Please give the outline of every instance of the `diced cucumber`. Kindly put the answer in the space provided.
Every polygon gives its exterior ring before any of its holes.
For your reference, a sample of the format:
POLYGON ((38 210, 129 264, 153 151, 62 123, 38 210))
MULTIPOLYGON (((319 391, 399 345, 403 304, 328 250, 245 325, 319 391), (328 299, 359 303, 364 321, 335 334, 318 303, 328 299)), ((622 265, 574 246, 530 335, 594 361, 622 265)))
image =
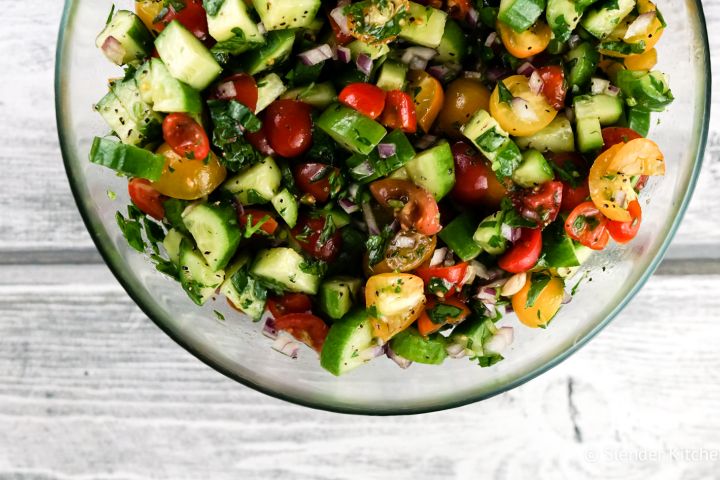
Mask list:
POLYGON ((402 26, 399 36, 402 39, 411 43, 431 48, 437 48, 440 44, 445 30, 445 26, 447 19, 447 13, 442 11, 428 6, 424 6, 414 2, 409 2, 410 7, 405 25, 402 26))
POLYGON ((446 22, 444 32, 440 44, 437 49, 438 54, 432 60, 443 63, 462 63, 466 57, 468 49, 467 44, 467 40, 463 31, 456 21, 449 19, 446 22))
POLYGON ((476 230, 478 223, 475 217, 469 213, 463 213, 455 218, 442 229, 438 235, 453 252, 464 261, 468 261, 478 256, 483 250, 479 244, 474 241, 473 236, 476 230))
POLYGON ((252 320, 256 321, 260 320, 265 310, 267 295, 267 290, 258 283, 257 280, 248 273, 251 258, 249 254, 244 253, 226 270, 226 277, 220 288, 220 292, 231 302, 234 307, 249 316, 252 320))
POLYGON ((333 223, 336 229, 341 229, 351 223, 351 219, 350 215, 343 211, 339 209, 334 209, 329 211, 325 214, 333 223))
POLYGON ((140 145, 144 144, 146 139, 141 132, 138 124, 133 121, 130 114, 125 108, 117 97, 113 92, 109 92, 95 105, 95 109, 119 138, 123 144, 132 145, 140 145))
POLYGON ((320 359, 321 366, 334 375, 339 376, 370 361, 375 356, 371 353, 375 346, 371 321, 366 311, 361 310, 349 313, 339 321, 334 322, 328 333, 321 352, 320 359))
POLYGON ((547 0, 546 18, 549 26, 550 26, 556 39, 560 42, 565 42, 569 39, 572 32, 576 27, 579 22, 582 15, 583 11, 578 2, 574 0, 547 0))
POLYGON ((258 253, 252 266, 250 272, 265 281, 287 291, 305 293, 313 295, 317 293, 321 279, 317 274, 303 272, 305 260, 301 255, 291 248, 280 248, 264 250, 258 253))
POLYGON ((568 83, 574 88, 579 88, 587 84, 596 70, 598 63, 600 59, 600 55, 596 48, 589 42, 582 42, 572 49, 564 56, 569 68, 568 83))
POLYGON ((160 177, 163 171, 165 163, 165 158, 145 149, 100 137, 95 137, 89 155, 91 162, 133 177, 144 178, 156 182, 160 177))
POLYGON ((361 284, 361 279, 352 277, 336 277, 326 280, 321 284, 319 294, 319 305, 321 310, 334 320, 338 320, 345 316, 352 308, 357 299, 361 284))
POLYGON ((576 121, 576 127, 577 135, 576 135, 578 150, 583 153, 594 151, 602 147, 604 143, 603 141, 600 122, 598 117, 591 117, 576 121))
POLYGON ((277 66, 289 58, 295 39, 295 30, 280 30, 269 32, 266 37, 266 44, 243 55, 241 63, 244 71, 251 75, 255 75, 263 71, 277 66))
POLYGON ((311 105, 316 108, 320 109, 324 109, 337 100, 337 94, 333 85, 331 82, 322 82, 324 83, 314 84, 293 88, 284 93, 281 98, 288 99, 298 100, 311 105))
POLYGON ((271 201, 273 206, 277 212, 289 227, 292 228, 296 226, 298 215, 298 203, 294 195, 286 189, 284 189, 273 197, 271 201))
POLYGON ((142 101, 149 105, 153 105, 152 92, 152 73, 151 62, 147 61, 140 66, 136 71, 134 76, 142 101))
POLYGON ((405 87, 408 68, 406 64, 392 60, 386 60, 381 66, 379 75, 377 79, 376 85, 380 88, 387 91, 398 90, 403 90, 405 87))
POLYGON ((538 150, 531 149, 526 151, 522 154, 523 161, 513 173, 512 178, 515 183, 524 188, 532 188, 553 180, 554 178, 554 172, 542 154, 538 150))
POLYGON ((550 124, 538 132, 532 135, 523 137, 516 137, 515 141, 520 149, 535 149, 544 152, 552 152, 556 153, 565 152, 571 152, 575 150, 575 143, 573 130, 570 122, 564 114, 558 114, 550 124))
POLYGON ((447 355, 445 348, 447 342, 443 336, 436 334, 424 338, 413 326, 400 332, 391 339, 389 346, 393 351, 397 355, 408 360, 419 363, 436 365, 443 363, 447 355))
POLYGON ((154 58, 150 61, 152 74, 151 87, 151 93, 153 104, 153 109, 160 112, 166 112, 170 113, 175 112, 198 113, 202 112, 202 101, 199 92, 171 75, 164 63, 159 59, 154 58))
POLYGON ((123 65, 149 56, 152 49, 152 36, 142 21, 135 13, 125 10, 118 10, 96 39, 96 46, 101 49, 108 59, 118 65, 123 65))
POLYGON ((498 255, 504 252, 507 247, 507 241, 501 231, 503 216, 503 212, 498 212, 489 216, 480 222, 472 238, 483 250, 492 255, 498 255))
POLYGON ((617 77, 617 85, 621 89, 626 101, 627 105, 633 107, 639 107, 651 111, 662 111, 674 100, 674 96, 670 90, 666 76, 662 73, 658 71, 652 71, 650 72, 623 70, 618 72, 617 77))
POLYGON ((416 185, 420 186, 432 194, 436 200, 439 200, 452 190, 455 183, 455 174, 453 157, 451 149, 447 142, 443 141, 437 145, 429 149, 422 151, 406 164, 405 168, 411 179, 416 185))
POLYGON ((499 5, 498 20, 502 22, 517 32, 522 32, 531 27, 545 10, 545 0, 501 0, 499 5))
POLYGON ((598 39, 602 39, 609 35, 622 20, 632 11, 635 6, 635 0, 605 0, 599 7, 587 12, 581 22, 581 24, 587 31, 598 39))
POLYGON ((546 227, 543 231, 542 236, 542 251, 539 263, 544 269, 551 268, 567 268, 579 266, 580 262, 577 257, 573 240, 567 234, 564 227, 564 220, 560 218, 546 227))
POLYGON ((172 76, 199 91, 205 90, 222 72, 222 68, 207 48, 189 31, 178 20, 173 20, 161 33, 155 41, 155 46, 161 59, 172 76))
POLYGON ((343 147, 353 152, 368 155, 387 134, 385 127, 355 110, 339 104, 333 104, 325 110, 316 121, 316 126, 325 132, 343 147))
POLYGON ((121 81, 116 81, 111 83, 111 90, 116 96, 129 114, 131 119, 137 126, 140 133, 146 141, 153 141, 161 137, 162 133, 161 126, 163 120, 162 116, 157 113, 146 103, 142 100, 140 91, 134 78, 121 81))
POLYGON ((498 330, 492 320, 482 317, 474 317, 466 320, 456 327, 452 332, 449 338, 449 342, 460 345, 471 351, 477 356, 484 356, 490 353, 485 351, 484 346, 498 330))
POLYGON ((619 97, 602 94, 596 95, 584 95, 576 96, 573 100, 576 118, 580 120, 588 118, 597 117, 602 126, 615 124, 620 119, 623 114, 623 103, 619 97))
POLYGON ((400 130, 395 130, 383 137, 382 144, 395 145, 395 153, 385 158, 381 158, 376 148, 368 155, 358 154, 354 154, 346 160, 350 176, 359 183, 364 184, 369 183, 377 179, 388 175, 404 166, 408 162, 415 157, 415 150, 405 134, 400 130))
POLYGON ((197 204, 185 210, 182 217, 184 224, 194 239, 199 250, 203 255, 209 267, 214 271, 223 270, 235 253, 242 237, 235 209, 230 206, 217 203, 212 204, 197 204))
POLYGON ((373 44, 359 40, 355 40, 347 45, 347 47, 350 51, 353 60, 356 60, 362 53, 373 60, 377 60, 390 52, 390 49, 387 44, 383 43, 373 44))
POLYGON ((221 285, 224 279, 224 270, 214 271, 209 267, 200 253, 193 249, 189 242, 182 242, 179 260, 180 281, 183 288, 194 303, 202 305, 215 294, 216 289, 221 285))
POLYGON ((244 38, 251 42, 263 42, 263 36, 260 32, 257 26, 257 22, 253 20, 248 11, 248 9, 244 0, 224 0, 216 15, 212 16, 208 14, 207 19, 209 33, 218 43, 229 39, 235 36, 234 29, 239 29, 243 32, 244 38))
POLYGON ((173 227, 167 233, 163 241, 163 246, 167 254, 170 261, 177 265, 179 261, 182 242, 187 241, 187 237, 173 227))
POLYGON ((312 24, 321 4, 321 0, 293 0, 293 2, 272 0, 251 0, 263 24, 268 31, 275 30, 283 30, 302 27, 306 27, 312 24))
POLYGON ((257 81, 258 93, 258 98, 255 111, 256 114, 263 110, 282 95, 287 89, 287 88, 278 74, 274 73, 269 73, 257 81))
POLYGON ((461 129, 462 133, 492 162, 492 168, 501 180, 512 175, 513 170, 519 165, 522 158, 517 144, 509 138, 509 135, 487 111, 479 109, 461 129))
POLYGON ((242 205, 249 205, 270 202, 278 192, 281 182, 281 171, 272 157, 266 157, 265 159, 232 177, 225 182, 223 188, 233 194, 242 205))
POLYGON ((647 136, 650 126, 651 115, 649 111, 638 107, 630 107, 627 112, 627 126, 643 136, 647 136))

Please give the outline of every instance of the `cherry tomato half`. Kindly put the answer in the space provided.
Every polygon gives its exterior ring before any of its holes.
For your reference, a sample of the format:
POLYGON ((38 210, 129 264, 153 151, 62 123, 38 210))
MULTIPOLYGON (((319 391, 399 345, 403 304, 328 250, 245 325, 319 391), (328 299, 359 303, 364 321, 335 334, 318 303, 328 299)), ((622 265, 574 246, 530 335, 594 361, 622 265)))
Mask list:
POLYGON ((132 178, 128 184, 128 191, 130 198, 134 205, 140 209, 144 213, 158 220, 163 220, 165 213, 163 204, 164 196, 154 188, 148 180, 139 178, 132 178))
POLYGON ((541 93, 546 98, 547 102, 557 110, 562 110, 565 106, 565 99, 567 91, 567 85, 564 78, 564 69, 560 66, 553 65, 549 66, 541 67, 536 70, 542 81, 541 93))
POLYGON ((465 20, 471 7, 470 0, 447 0, 447 11, 453 19, 462 21, 465 20))
POLYGON ((570 237, 579 242, 585 246, 595 250, 602 250, 607 245, 609 238, 609 234, 607 228, 607 219, 597 208, 593 202, 589 201, 579 204, 570 214, 565 223, 565 230, 570 237))
POLYGON ((456 180, 450 195, 458 202, 472 206, 481 206, 498 207, 503 199, 507 196, 507 190, 499 181, 489 165, 477 151, 465 142, 458 142, 451 146, 455 164, 456 180))
POLYGON ((244 208, 242 212, 239 216, 239 220, 241 228, 246 228, 250 220, 252 223, 251 227, 256 227, 260 224, 259 230, 268 235, 273 235, 277 229, 279 225, 272 213, 266 210, 248 208, 244 208))
POLYGON ((206 159, 210 151, 210 143, 207 134, 202 126, 186 113, 172 113, 164 118, 162 125, 163 138, 176 154, 184 158, 200 161, 206 159))
POLYGON ((604 143, 602 150, 602 152, 619 143, 626 143, 634 139, 643 138, 640 134, 629 128, 623 127, 607 127, 602 129, 602 135, 604 143))
POLYGON ((462 287, 462 282, 467 272, 468 263, 464 262, 449 266, 420 267, 416 269, 415 274, 423 279, 427 290, 433 278, 447 282, 445 286, 449 289, 445 292, 432 291, 437 295, 446 298, 451 297, 458 290, 462 287))
POLYGON ((336 43, 339 45, 344 45, 356 39, 351 35, 342 31, 338 24, 335 20, 330 14, 330 10, 329 9, 327 17, 330 25, 335 37, 336 43))
POLYGON ((179 22, 199 39, 204 41, 209 39, 207 16, 202 4, 202 0, 184 0, 185 6, 177 12, 172 5, 172 1, 168 6, 168 11, 160 20, 153 25, 154 29, 160 32, 170 23, 175 19, 179 22))
POLYGON ((640 228, 642 220, 642 212, 640 204, 637 200, 632 200, 628 206, 628 211, 632 219, 627 222, 621 222, 610 220, 607 223, 607 229, 611 237, 617 242, 622 244, 627 243, 633 239, 637 234, 640 228))
POLYGON ((339 190, 340 170, 329 165, 317 163, 298 164, 294 169, 294 177, 298 187, 301 191, 314 197, 318 202, 323 203, 327 201, 331 195, 339 190))
POLYGON ((390 200, 398 200, 405 203, 397 216, 404 229, 414 229, 423 234, 428 236, 436 234, 441 230, 440 217, 438 205, 433 196, 425 190, 409 181, 388 178, 370 183, 370 190, 374 198, 383 206, 388 207, 390 200))
MULTIPOLYGON (((448 299, 440 300, 433 298, 429 298, 423 312, 417 320, 417 324, 418 330, 421 335, 426 336, 438 331, 446 324, 457 324, 463 321, 471 312, 467 305, 463 302, 457 299, 452 298, 448 299), (455 308, 444 308, 443 311, 449 313, 438 323, 433 322, 434 313, 434 309, 439 305, 449 306, 455 308)), ((441 320, 435 317, 435 321, 441 320)))
POLYGON ((589 190, 587 178, 587 167, 586 162, 582 156, 574 152, 562 152, 560 153, 549 153, 548 157, 564 174, 559 176, 563 183, 561 211, 566 212, 572 211, 575 207, 589 198, 589 190))
POLYGON ((304 343, 318 352, 320 352, 326 339, 329 328, 323 320, 316 316, 309 313, 292 313, 275 319, 275 329, 286 331, 299 341, 304 343))
POLYGON ((398 90, 393 90, 386 93, 386 101, 384 110, 380 120, 383 125, 391 129, 400 129, 407 133, 415 133, 417 129, 417 118, 415 106, 412 97, 406 93, 398 90))
POLYGON ((385 91, 372 84, 362 83, 354 83, 350 84, 343 89, 338 96, 338 101, 343 104, 373 119, 378 118, 382 113, 384 109, 386 95, 385 91))
POLYGON ((272 149, 282 157, 293 158, 305 153, 310 147, 312 143, 312 128, 311 107, 305 103, 288 99, 280 99, 270 104, 265 111, 263 130, 272 149))
POLYGON ((342 245, 342 237, 339 231, 333 231, 331 234, 323 233, 331 230, 326 227, 326 222, 334 222, 329 216, 314 218, 308 216, 300 217, 298 222, 291 232, 292 235, 302 249, 314 257, 327 262, 334 260, 340 252, 342 245))
POLYGON ((563 185, 561 181, 550 181, 533 190, 527 190, 520 195, 520 213, 528 219, 536 221, 539 226, 545 226, 555 221, 559 212, 562 201, 563 185))
POLYGON ((526 272, 535 266, 540 256, 542 248, 542 233, 540 229, 536 229, 522 228, 520 239, 498 260, 498 266, 504 270, 511 273, 519 273, 526 272))
POLYGON ((256 110, 258 98, 258 88, 255 80, 252 76, 245 73, 238 73, 222 80, 215 85, 211 91, 210 98, 222 100, 235 100, 244 105, 254 112, 256 110))
POLYGON ((277 319, 288 314, 295 313, 307 313, 311 311, 312 307, 311 300, 308 295, 301 293, 286 293, 281 296, 270 296, 267 301, 267 306, 273 318, 277 319))

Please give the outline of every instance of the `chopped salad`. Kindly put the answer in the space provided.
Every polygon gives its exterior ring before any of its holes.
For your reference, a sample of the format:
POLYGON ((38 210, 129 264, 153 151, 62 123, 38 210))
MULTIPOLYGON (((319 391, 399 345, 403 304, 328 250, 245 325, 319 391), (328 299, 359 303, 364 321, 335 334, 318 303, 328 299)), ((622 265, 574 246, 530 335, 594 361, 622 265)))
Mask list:
POLYGON ((638 196, 650 177, 665 174, 664 156, 655 142, 647 138, 653 112, 661 112, 673 99, 665 74, 653 69, 658 56, 655 47, 667 24, 651 0, 332 0, 145 0, 135 2, 135 11, 113 9, 95 43, 110 61, 124 68, 124 75, 110 80, 108 92, 94 107, 113 133, 94 139, 89 160, 127 176, 131 206, 117 214, 117 224, 132 248, 148 255, 159 271, 176 280, 196 305, 224 301, 253 321, 261 321, 276 350, 295 358, 303 343, 319 353, 321 367, 338 376, 384 354, 405 369, 412 363, 440 364, 448 358, 467 358, 484 368, 504 359, 516 328, 546 328, 573 293, 565 283, 594 250, 633 240, 641 226, 642 211, 638 196), (518 318, 499 321, 510 312, 518 318))

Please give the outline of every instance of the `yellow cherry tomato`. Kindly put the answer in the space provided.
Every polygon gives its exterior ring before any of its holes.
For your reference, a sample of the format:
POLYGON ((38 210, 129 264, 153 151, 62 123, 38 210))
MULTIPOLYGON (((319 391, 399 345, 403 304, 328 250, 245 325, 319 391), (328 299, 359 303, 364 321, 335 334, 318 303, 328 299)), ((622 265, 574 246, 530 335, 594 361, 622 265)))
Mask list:
POLYGON ((422 70, 411 70, 408 77, 409 81, 409 90, 413 95, 413 99, 415 104, 418 124, 425 133, 428 133, 439 114, 442 108, 444 100, 444 93, 441 83, 434 77, 422 70))
POLYGON ((163 7, 163 0, 141 0, 135 2, 135 7, 136 13, 148 29, 153 30, 153 21, 159 14, 163 7))
POLYGON ((487 87, 477 80, 466 78, 459 78, 450 83, 446 89, 444 102, 438 118, 438 130, 452 138, 459 139, 463 137, 460 131, 460 127, 466 123, 474 113, 480 109, 488 110, 491 92, 487 87))
MULTIPOLYGON (((628 29, 633 22, 637 19, 637 15, 627 15, 615 28, 608 37, 607 41, 617 41, 632 45, 643 41, 643 49, 641 53, 645 53, 654 48, 664 32, 664 28, 661 21, 655 15, 643 30, 631 36, 626 38, 628 29)), ((624 58, 632 55, 625 54, 614 51, 600 48, 599 50, 601 54, 619 58, 624 58)), ((640 13, 651 13, 656 11, 656 7, 651 2, 647 2, 646 11, 640 11, 640 13)))
POLYGON ((540 19, 535 24, 528 29, 522 32, 516 32, 511 28, 500 21, 496 21, 496 28, 500 35, 502 42, 509 53, 517 58, 527 58, 538 54, 546 49, 551 39, 552 32, 549 26, 540 19))
POLYGON ((627 56, 624 60, 624 65, 628 70, 639 71, 649 71, 657 64, 657 52, 655 48, 652 48, 641 54, 627 56))
POLYGON ((627 68, 619 61, 616 59, 604 58, 598 63, 598 68, 605 73, 612 82, 615 82, 617 77, 617 73, 627 68))
POLYGON ((376 313, 371 320, 374 336, 385 342, 412 324, 422 313, 426 299, 424 293, 424 282, 420 277, 405 273, 384 273, 369 277, 365 287, 366 306, 376 313))
POLYGON ((591 198, 596 207, 609 219, 624 222, 633 220, 627 208, 630 202, 636 199, 637 195, 631 183, 632 175, 610 171, 609 166, 617 154, 623 147, 625 143, 618 143, 599 155, 594 162, 589 173, 588 182, 591 198))
POLYGON ((501 81, 513 96, 521 98, 525 102, 500 102, 499 87, 496 87, 491 96, 489 105, 491 114, 503 129, 514 136, 529 136, 541 130, 553 121, 557 112, 547 101, 541 93, 536 94, 531 92, 527 78, 523 75, 515 75, 501 81))
POLYGON ((536 273, 530 274, 522 289, 512 297, 512 303, 513 309, 522 323, 528 327, 535 328, 547 325, 557 313, 561 307, 564 294, 564 282, 561 277, 551 276, 550 280, 537 296, 534 302, 528 307, 528 298, 532 283, 532 275, 540 275, 536 273))
POLYGON ((664 156, 655 142, 646 138, 638 138, 622 144, 622 148, 618 151, 609 163, 607 168, 609 173, 620 173, 633 176, 642 175, 654 176, 665 174, 665 167, 664 156))
POLYGON ((225 179, 227 174, 225 167, 220 164, 215 154, 211 152, 207 161, 183 158, 172 150, 168 144, 162 144, 155 153, 165 157, 166 163, 160 179, 153 183, 154 188, 162 194, 174 198, 186 200, 194 200, 206 196, 216 189, 225 179))

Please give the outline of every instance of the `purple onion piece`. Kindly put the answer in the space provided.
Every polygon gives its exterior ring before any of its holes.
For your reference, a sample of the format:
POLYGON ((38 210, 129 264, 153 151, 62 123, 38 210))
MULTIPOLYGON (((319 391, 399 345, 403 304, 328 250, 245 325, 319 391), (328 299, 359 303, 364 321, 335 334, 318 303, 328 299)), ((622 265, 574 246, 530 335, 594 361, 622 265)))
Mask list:
POLYGON ((452 343, 447 346, 445 350, 450 357, 455 359, 462 358, 467 356, 466 349, 465 345, 457 343, 452 343))
POLYGON ((517 72, 517 74, 526 76, 530 76, 535 70, 535 68, 531 63, 526 61, 518 67, 517 72))
POLYGON ((424 135, 424 136, 417 140, 413 145, 419 149, 426 149, 430 147, 431 145, 437 141, 438 137, 433 135, 424 135))
POLYGON ((331 47, 327 44, 323 44, 314 48, 301 53, 298 56, 302 61, 305 65, 316 65, 320 63, 333 57, 333 52, 331 47))
POLYGON ((377 145, 379 157, 385 159, 390 157, 396 155, 396 145, 391 143, 381 143, 377 145))
POLYGON ((112 36, 108 36, 102 45, 101 49, 108 59, 109 59, 114 63, 118 65, 122 65, 126 52, 125 48, 123 46, 116 38, 112 36))
POLYGON ((418 57, 414 57, 409 63, 408 65, 411 70, 423 70, 427 69, 428 61, 418 57))
POLYGON ((521 229, 516 227, 512 227, 509 225, 503 223, 501 226, 501 233, 504 238, 512 243, 514 243, 520 238, 521 234, 521 229))
POLYGON ((284 334, 279 334, 277 338, 273 343, 272 346, 273 349, 289 357, 295 359, 297 358, 300 346, 293 338, 288 335, 284 334))
POLYGON ((373 66, 373 61, 368 55, 364 54, 360 54, 356 61, 356 65, 359 71, 360 71, 366 75, 368 75, 371 73, 373 66))
POLYGON ((403 357, 398 356, 392 349, 388 347, 387 350, 387 357, 394 361, 399 367, 403 369, 407 369, 413 362, 403 357))
POLYGON ((471 7, 468 12, 467 15, 467 20, 468 24, 472 27, 476 27, 478 25, 479 19, 479 11, 473 7, 471 7))
POLYGON ((507 76, 511 72, 507 68, 499 66, 493 66, 486 71, 486 77, 490 82, 495 83, 501 79, 507 76))
POLYGON ((541 91, 544 83, 538 72, 534 70, 531 72, 528 83, 530 89, 533 94, 538 95, 541 91))
POLYGON ((573 297, 572 294, 566 291, 564 294, 562 302, 562 304, 568 304, 572 301, 573 297))
POLYGON ((217 87, 217 94, 219 98, 226 99, 231 99, 236 97, 237 93, 234 82, 230 81, 221 83, 217 87))
POLYGON ((275 340, 278 336, 278 331, 276 327, 274 318, 268 317, 265 322, 262 332, 265 336, 269 338, 275 340))
POLYGON ((616 96, 620 93, 620 89, 616 86, 612 85, 609 85, 606 90, 605 93, 608 95, 612 96, 616 96))
POLYGON ((338 203, 343 210, 344 211, 349 214, 355 213, 356 212, 360 210, 359 206, 350 200, 346 198, 345 198, 338 200, 338 203))
POLYGON ((351 52, 349 48, 342 46, 337 46, 336 49, 336 54, 338 61, 345 63, 350 63, 350 62, 352 58, 351 52))
POLYGON ((335 22, 338 26, 341 32, 346 35, 350 34, 349 24, 347 16, 344 13, 344 5, 340 5, 333 9, 330 14, 331 17, 335 22))
POLYGON ((485 47, 490 47, 495 43, 496 43, 498 35, 497 32, 494 31, 489 34, 484 43, 485 47))
POLYGON ((380 232, 378 225, 371 207, 369 203, 366 202, 362 204, 362 209, 364 218, 367 225, 368 231, 371 235, 378 235, 380 232))

